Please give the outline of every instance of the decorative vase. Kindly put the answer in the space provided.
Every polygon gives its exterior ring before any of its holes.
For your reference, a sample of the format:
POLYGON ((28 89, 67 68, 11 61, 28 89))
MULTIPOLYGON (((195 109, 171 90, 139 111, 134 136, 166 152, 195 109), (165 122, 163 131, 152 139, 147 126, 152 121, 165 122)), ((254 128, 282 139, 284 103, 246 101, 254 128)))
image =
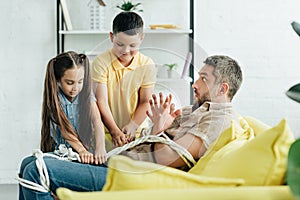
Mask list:
POLYGON ((90 0, 88 4, 89 14, 89 28, 92 30, 105 30, 105 11, 104 7, 99 5, 97 1, 98 0, 90 0))

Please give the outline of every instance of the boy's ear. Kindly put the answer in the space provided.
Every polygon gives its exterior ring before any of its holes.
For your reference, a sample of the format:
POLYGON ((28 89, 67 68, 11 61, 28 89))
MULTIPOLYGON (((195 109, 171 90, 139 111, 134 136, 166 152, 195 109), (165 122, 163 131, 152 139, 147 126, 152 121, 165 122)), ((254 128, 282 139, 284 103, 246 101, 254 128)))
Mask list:
POLYGON ((141 40, 142 42, 145 36, 145 34, 143 32, 141 35, 141 40))
POLYGON ((113 42, 113 38, 114 36, 112 32, 109 33, 111 42, 113 42))

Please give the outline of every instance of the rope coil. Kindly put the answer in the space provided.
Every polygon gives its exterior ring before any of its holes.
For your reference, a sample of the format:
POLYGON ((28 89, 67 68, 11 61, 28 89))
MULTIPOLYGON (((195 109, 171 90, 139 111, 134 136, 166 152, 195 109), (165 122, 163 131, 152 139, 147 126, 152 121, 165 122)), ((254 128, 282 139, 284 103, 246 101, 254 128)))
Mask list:
POLYGON ((154 143, 159 142, 157 143, 162 143, 166 144, 180 155, 180 156, 188 166, 190 168, 192 167, 191 162, 194 166, 196 163, 196 162, 191 154, 184 148, 176 143, 172 140, 167 137, 164 133, 162 133, 158 135, 147 135, 137 139, 131 142, 120 147, 118 147, 114 149, 107 153, 107 157, 109 158, 113 155, 121 154, 120 153, 136 146, 145 142, 150 142, 154 143))

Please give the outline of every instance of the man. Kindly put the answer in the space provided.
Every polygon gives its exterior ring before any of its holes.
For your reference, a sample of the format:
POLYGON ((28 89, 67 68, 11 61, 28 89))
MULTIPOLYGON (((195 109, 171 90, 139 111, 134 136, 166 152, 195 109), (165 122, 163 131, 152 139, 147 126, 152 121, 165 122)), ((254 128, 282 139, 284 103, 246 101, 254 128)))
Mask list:
MULTIPOLYGON (((188 150, 195 159, 199 159, 203 155, 210 144, 215 141, 222 131, 229 127, 231 120, 235 118, 234 112, 231 103, 232 99, 240 87, 242 80, 242 73, 240 68, 236 61, 227 56, 210 56, 204 62, 205 64, 199 72, 199 77, 193 85, 195 101, 194 105, 186 107, 181 110, 174 111, 174 106, 171 102, 171 96, 167 96, 165 101, 160 93, 159 103, 154 94, 150 102, 151 111, 146 111, 153 123, 152 134, 157 134, 163 131, 172 138, 178 144, 188 150)), ((98 191, 102 190, 106 180, 107 171, 106 167, 88 165, 71 162, 67 162, 45 157, 44 159, 48 170, 50 181, 50 190, 55 192, 58 187, 65 187, 77 191, 98 191)), ((155 162, 164 165, 174 167, 183 167, 185 164, 175 151, 165 144, 156 143, 153 147, 153 154, 155 162)), ((33 156, 23 160, 20 171, 20 177, 38 184, 40 183, 40 177, 33 156)), ((53 199, 51 192, 39 192, 20 186, 19 199, 53 199)))
MULTIPOLYGON (((242 72, 237 62, 227 56, 210 56, 204 62, 205 64, 199 72, 199 77, 192 86, 194 90, 194 105, 183 108, 182 111, 178 110, 174 112, 174 105, 170 105, 168 97, 164 103, 161 95, 160 100, 160 107, 155 96, 150 102, 152 113, 147 112, 154 125, 153 132, 158 133, 164 130, 177 143, 189 151, 196 160, 200 158, 205 152, 209 145, 212 144, 223 131, 230 126, 231 120, 236 118, 231 102, 232 99, 240 87, 242 80, 242 72), (171 112, 168 114, 168 109, 171 112), (161 122, 167 122, 164 124, 161 122)), ((178 154, 165 144, 157 143, 154 148, 154 156, 157 163, 173 167, 181 167, 185 164, 178 154)))

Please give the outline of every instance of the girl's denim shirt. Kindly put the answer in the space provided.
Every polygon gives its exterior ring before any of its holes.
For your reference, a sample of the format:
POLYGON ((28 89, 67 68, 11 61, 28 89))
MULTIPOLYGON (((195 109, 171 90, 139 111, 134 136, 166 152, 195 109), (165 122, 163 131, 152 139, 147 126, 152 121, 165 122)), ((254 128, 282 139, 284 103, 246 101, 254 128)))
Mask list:
MULTIPOLYGON (((77 134, 78 134, 79 122, 79 101, 78 94, 75 98, 73 102, 70 102, 65 96, 61 90, 59 90, 59 94, 58 96, 60 104, 60 105, 62 109, 73 126, 77 134)), ((55 140, 56 144, 56 148, 57 150, 60 144, 65 144, 67 148, 70 148, 71 147, 69 143, 64 139, 59 128, 58 127, 55 123, 52 123, 50 132, 53 139, 55 140)))

